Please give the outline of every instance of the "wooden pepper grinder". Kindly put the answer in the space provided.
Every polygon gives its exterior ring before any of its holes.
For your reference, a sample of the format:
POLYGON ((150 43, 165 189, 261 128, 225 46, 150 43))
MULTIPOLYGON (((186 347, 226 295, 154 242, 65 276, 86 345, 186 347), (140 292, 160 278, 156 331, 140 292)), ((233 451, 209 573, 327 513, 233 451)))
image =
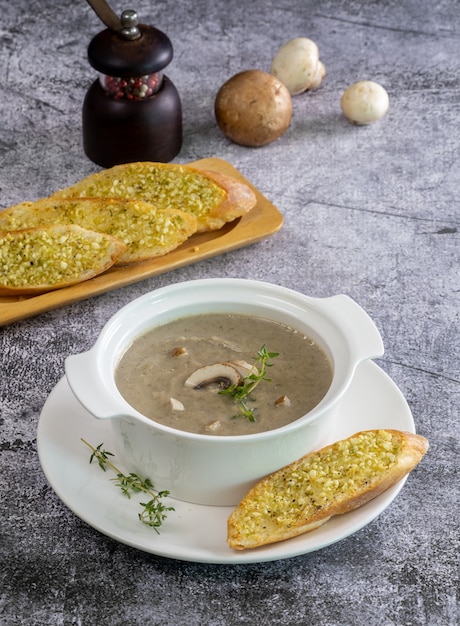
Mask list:
POLYGON ((83 143, 85 152, 89 159, 100 166, 109 167, 117 164, 138 161, 170 162, 179 152, 182 144, 182 111, 180 97, 173 83, 162 72, 172 59, 173 51, 171 42, 165 34, 156 28, 138 23, 136 11, 124 11, 119 20, 104 0, 87 0, 108 28, 94 37, 89 44, 88 59, 93 68, 99 72, 99 78, 93 82, 86 95, 83 106, 83 143))

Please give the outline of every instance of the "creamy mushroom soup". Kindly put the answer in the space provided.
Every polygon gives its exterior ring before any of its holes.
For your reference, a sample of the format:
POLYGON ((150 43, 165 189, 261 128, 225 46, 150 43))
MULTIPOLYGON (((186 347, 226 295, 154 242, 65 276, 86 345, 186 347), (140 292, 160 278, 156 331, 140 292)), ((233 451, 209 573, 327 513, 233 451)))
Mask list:
POLYGON ((317 405, 327 392, 332 380, 332 368, 325 352, 308 337, 292 328, 255 316, 217 313, 182 318, 150 330, 135 340, 122 357, 115 372, 115 381, 125 400, 141 413, 155 421, 173 428, 196 433, 226 436, 251 434, 276 429, 300 418, 317 405), (261 377, 261 362, 256 363, 258 353, 264 345, 269 353, 279 353, 268 360, 266 379, 261 380, 245 400, 254 421, 241 413, 241 406, 235 398, 221 390, 248 385, 250 376, 261 377))

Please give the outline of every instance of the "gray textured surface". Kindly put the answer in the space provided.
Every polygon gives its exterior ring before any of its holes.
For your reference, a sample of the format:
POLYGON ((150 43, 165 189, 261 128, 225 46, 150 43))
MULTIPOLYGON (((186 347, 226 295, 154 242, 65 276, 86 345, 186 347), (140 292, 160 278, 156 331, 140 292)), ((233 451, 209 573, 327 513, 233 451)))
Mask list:
MULTIPOLYGON (((278 206, 285 216, 284 230, 265 242, 0 329, 0 425, 0 623, 45 625, 90 624, 263 624, 345 626, 454 626, 459 623, 459 332, 459 244, 460 6, 457 0, 347 1, 286 0, 245 3, 223 0, 174 3, 138 1, 134 6, 144 19, 170 34, 176 54, 168 73, 182 95, 186 139, 177 163, 215 155, 228 160, 278 206), (318 297, 347 292, 372 315, 383 335, 387 353, 378 363, 398 384, 411 406, 418 431, 430 438, 431 450, 396 500, 379 518, 353 536, 320 552, 268 564, 216 566, 171 561, 142 553, 104 537, 73 515, 54 494, 41 471, 36 449, 36 428, 43 403, 63 373, 64 357, 90 347, 104 323, 121 305, 156 287, 192 277, 240 276, 272 281, 318 297), (216 128, 212 112, 215 93, 224 80, 240 70, 255 67, 268 71, 272 55, 282 43, 296 36, 308 36, 318 43, 329 74, 319 91, 295 98, 293 124, 281 140, 262 149, 247 149, 229 143, 216 128), (339 97, 345 86, 363 78, 378 80, 388 89, 392 106, 386 119, 368 128, 353 128, 340 116, 339 97)), ((0 206, 43 196, 98 169, 82 154, 79 115, 84 94, 94 75, 86 60, 86 43, 102 27, 85 2, 20 1, 3 4, 0 36, 0 206)), ((129 7, 114 3, 117 12, 129 7)))

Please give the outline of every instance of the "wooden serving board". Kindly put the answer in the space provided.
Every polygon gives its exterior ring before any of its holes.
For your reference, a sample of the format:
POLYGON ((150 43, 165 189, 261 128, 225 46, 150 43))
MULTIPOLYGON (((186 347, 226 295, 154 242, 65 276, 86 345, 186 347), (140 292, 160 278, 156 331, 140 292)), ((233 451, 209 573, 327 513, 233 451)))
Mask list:
POLYGON ((228 162, 217 158, 207 158, 188 164, 198 168, 211 170, 230 175, 242 181, 252 188, 257 198, 257 204, 250 212, 219 230, 195 235, 185 242, 180 247, 164 256, 128 266, 112 268, 106 272, 90 280, 65 288, 34 296, 0 297, 0 327, 40 313, 116 289, 211 257, 249 245, 272 235, 282 227, 283 217, 276 207, 266 198, 228 162))

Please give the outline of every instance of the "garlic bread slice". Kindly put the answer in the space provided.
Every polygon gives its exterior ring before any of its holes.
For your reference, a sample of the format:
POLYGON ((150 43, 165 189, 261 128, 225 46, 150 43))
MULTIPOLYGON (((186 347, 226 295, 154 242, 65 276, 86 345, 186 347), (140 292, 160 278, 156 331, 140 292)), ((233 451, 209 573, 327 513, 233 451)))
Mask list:
POLYGON ((162 256, 175 249, 196 231, 196 217, 178 209, 164 209, 158 210, 151 204, 138 200, 103 198, 45 198, 34 202, 25 202, 0 211, 0 230, 14 230, 56 224, 76 224, 86 229, 104 233, 124 242, 126 249, 117 261, 117 265, 129 264, 162 256))
POLYGON ((219 229, 226 223, 234 220, 251 210, 256 205, 256 196, 249 186, 228 175, 209 171, 200 170, 191 166, 150 162, 138 162, 118 165, 92 174, 75 184, 54 193, 52 198, 91 197, 106 197, 142 200, 162 209, 179 209, 193 215, 197 220, 197 232, 219 229))
POLYGON ((333 516, 354 510, 379 495, 402 479, 420 462, 428 448, 428 441, 422 436, 395 430, 380 429, 360 432, 348 438, 311 453, 263 479, 252 488, 229 517, 227 541, 230 547, 240 550, 257 547, 291 538, 315 529, 326 522, 333 516))
POLYGON ((110 268, 125 249, 125 244, 108 235, 87 230, 75 225, 56 225, 8 232, 0 232, 0 295, 34 295, 76 284, 94 277, 110 268))

